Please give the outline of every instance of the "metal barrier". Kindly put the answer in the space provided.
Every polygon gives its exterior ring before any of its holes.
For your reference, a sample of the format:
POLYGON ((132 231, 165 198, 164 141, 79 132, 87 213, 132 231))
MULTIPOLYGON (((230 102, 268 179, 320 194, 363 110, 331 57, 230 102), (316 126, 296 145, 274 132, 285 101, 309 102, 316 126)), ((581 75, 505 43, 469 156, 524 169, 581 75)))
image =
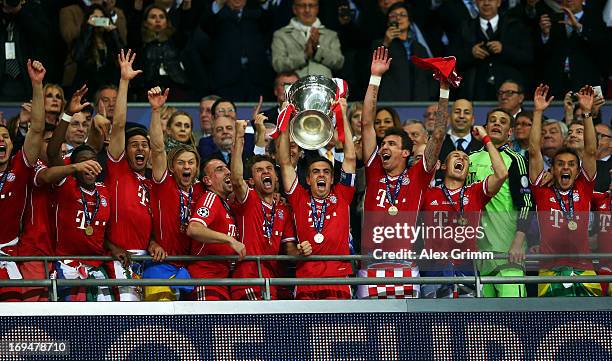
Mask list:
MULTIPOLYGON (((300 256, 274 255, 245 256, 242 261, 253 261, 257 262, 259 278, 234 278, 212 279, 195 278, 187 279, 49 279, 48 262, 66 259, 66 256, 0 256, 0 262, 5 261, 21 262, 34 261, 44 261, 47 279, 31 280, 20 279, 0 280, 0 287, 49 287, 50 301, 57 301, 57 293, 58 287, 131 286, 197 286, 201 285, 218 286, 262 286, 262 298, 270 300, 270 286, 319 285, 357 285, 380 284, 390 285, 411 284, 476 284, 476 297, 481 297, 480 284, 526 284, 549 283, 607 283, 612 282, 612 275, 582 276, 529 276, 515 277, 481 276, 476 271, 474 276, 452 277, 429 277, 373 278, 362 277, 346 278, 340 277, 318 278, 262 278, 261 261, 366 261, 375 259, 371 256, 359 255, 320 255, 304 257, 300 256)), ((591 253, 589 254, 530 254, 525 256, 527 261, 535 261, 560 258, 575 258, 597 260, 601 258, 612 258, 612 253, 591 253)), ((220 261, 225 260, 238 261, 238 256, 168 256, 165 261, 220 261)), ((69 256, 70 259, 87 260, 114 261, 111 256, 69 256)), ((152 260, 152 256, 131 256, 132 261, 143 261, 152 260)), ((495 253, 494 259, 505 259, 509 255, 502 253, 495 253)), ((419 256, 413 259, 418 260, 419 256)))

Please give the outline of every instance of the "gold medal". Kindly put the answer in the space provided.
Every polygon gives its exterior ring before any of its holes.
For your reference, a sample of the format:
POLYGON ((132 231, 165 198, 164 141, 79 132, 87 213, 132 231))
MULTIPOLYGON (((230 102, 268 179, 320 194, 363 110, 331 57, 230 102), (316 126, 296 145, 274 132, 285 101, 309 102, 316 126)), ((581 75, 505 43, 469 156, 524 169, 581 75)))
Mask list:
POLYGON ((324 237, 321 233, 317 233, 314 237, 314 241, 318 244, 322 243, 324 241, 324 237))
POLYGON ((578 226, 576 222, 574 220, 570 220, 568 223, 568 229, 572 231, 575 231, 576 230, 578 226))
POLYGON ((88 237, 89 236, 93 235, 94 231, 93 227, 90 225, 85 228, 85 233, 88 237))
POLYGON ((392 216, 394 216, 398 214, 398 208, 394 205, 393 205, 388 208, 388 214, 392 216))
POLYGON ((460 226, 464 226, 468 225, 468 220, 464 217, 459 217, 457 221, 457 222, 460 226))

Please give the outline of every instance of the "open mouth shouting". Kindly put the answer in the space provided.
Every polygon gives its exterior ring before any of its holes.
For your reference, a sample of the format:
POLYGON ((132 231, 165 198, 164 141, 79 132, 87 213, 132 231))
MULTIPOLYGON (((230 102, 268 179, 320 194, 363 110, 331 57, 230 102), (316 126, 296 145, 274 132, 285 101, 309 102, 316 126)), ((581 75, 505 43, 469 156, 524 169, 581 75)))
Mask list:
POLYGON ((7 146, 4 144, 0 144, 0 158, 4 158, 7 154, 7 146))
POLYGON ((225 177, 223 181, 225 186, 230 188, 231 190, 232 185, 231 181, 231 177, 228 175, 229 176, 225 177))
POLYGON ((380 155, 383 162, 383 163, 388 162, 391 158, 391 154, 390 152, 385 150, 386 151, 381 152, 381 154, 380 155))
POLYGON ((184 184, 189 184, 191 181, 192 171, 190 170, 184 170, 181 174, 181 182, 184 184))
POLYGON ((317 189, 321 192, 324 192, 326 189, 326 183, 325 179, 319 179, 316 181, 316 185, 317 189))
POLYGON ((135 157, 135 161, 136 165, 140 167, 145 165, 145 156, 142 154, 136 154, 135 157))
POLYGON ((273 187, 272 177, 270 176, 265 176, 262 178, 262 182, 264 189, 269 190, 271 190, 273 187))

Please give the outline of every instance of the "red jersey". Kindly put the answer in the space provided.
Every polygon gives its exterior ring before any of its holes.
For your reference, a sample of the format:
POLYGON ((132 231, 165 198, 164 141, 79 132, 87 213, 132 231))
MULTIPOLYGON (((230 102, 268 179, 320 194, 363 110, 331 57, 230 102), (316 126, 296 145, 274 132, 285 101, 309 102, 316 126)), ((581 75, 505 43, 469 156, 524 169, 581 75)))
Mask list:
POLYGON ((160 182, 154 180, 151 194, 154 226, 155 240, 166 252, 169 255, 175 256, 180 255, 189 255, 191 240, 185 233, 181 231, 181 198, 182 198, 184 210, 192 210, 196 202, 203 193, 202 185, 199 183, 192 185, 191 201, 189 203, 189 194, 179 189, 177 184, 172 175, 166 171, 160 182))
MULTIPOLYGON (((315 208, 319 218, 325 201, 326 209, 324 222, 321 234, 325 237, 321 243, 317 243, 314 239, 317 232, 312 215, 311 192, 299 184, 297 176, 287 194, 289 202, 293 211, 298 238, 298 242, 309 241, 312 247, 312 255, 349 255, 349 241, 350 205, 355 191, 354 184, 354 174, 349 174, 350 179, 347 183, 351 186, 340 183, 333 185, 329 194, 324 200, 315 198, 315 208)), ((312 261, 310 262, 297 262, 296 271, 296 277, 341 277, 353 273, 350 262, 332 261, 312 261)))
MULTIPOLYGON (((448 190, 453 205, 448 199, 442 187, 438 186, 428 188, 424 195, 422 208, 423 222, 427 227, 424 239, 424 248, 439 252, 449 252, 454 249, 459 249, 463 251, 477 251, 476 239, 478 235, 477 228, 480 223, 480 217, 482 211, 491 198, 488 194, 487 180, 475 183, 465 187, 463 198, 463 217, 466 223, 462 225, 459 213, 460 208, 459 203, 462 189, 448 190)), ((460 260, 453 260, 454 264, 464 263, 460 260)))
POLYGON ((23 232, 20 237, 19 250, 20 255, 25 256, 49 256, 54 254, 55 244, 55 230, 52 226, 50 221, 54 215, 54 202, 52 194, 52 186, 39 184, 38 179, 39 173, 48 168, 40 161, 38 161, 35 174, 30 181, 30 190, 28 197, 27 205, 23 222, 23 232))
MULTIPOLYGON (((293 222, 293 215, 289 207, 278 203, 271 205, 262 200, 254 189, 248 188, 245 198, 232 205, 232 210, 236 216, 241 241, 245 246, 248 255, 276 255, 280 253, 282 244, 288 242, 295 242, 295 228, 293 222), (273 216, 271 238, 266 237, 266 222, 264 218, 264 209, 268 224, 273 216)), ((233 278, 259 278, 256 261, 238 263, 233 273, 233 278)), ((278 277, 279 273, 277 267, 279 263, 272 261, 261 262, 262 277, 278 277)))
MULTIPOLYGON (((612 192, 608 191, 605 193, 595 192, 592 201, 592 209, 595 213, 595 218, 599 227, 597 242, 598 244, 598 253, 612 253, 612 192)), ((612 268, 612 259, 604 260, 600 260, 600 264, 605 267, 612 268)))
MULTIPOLYGON (((574 208, 574 220, 577 224, 577 230, 570 230, 566 219, 559 204, 556 199, 553 187, 544 187, 540 185, 542 179, 543 171, 531 188, 536 206, 540 231, 540 252, 544 254, 590 253, 588 241, 588 232, 589 214, 594 186, 594 179, 590 181, 582 169, 580 174, 576 178, 572 193, 574 208)), ((562 258, 549 261, 541 261, 539 267, 549 269, 558 266, 568 266, 584 270, 593 268, 591 261, 583 259, 562 258)), ((566 210, 569 211, 568 199, 569 191, 560 191, 561 198, 565 205, 566 210)))
MULTIPOLYGON (((110 215, 110 203, 108 189, 101 183, 95 183, 95 191, 90 191, 80 187, 74 177, 67 177, 53 189, 57 204, 55 215, 57 245, 56 254, 69 256, 78 255, 104 255, 105 251, 103 246, 106 228, 110 215), (93 229, 93 234, 89 235, 85 233, 87 225, 82 197, 84 197, 90 217, 92 217, 90 225, 93 229), (97 203, 98 206, 97 212, 93 215, 97 203)), ((83 263, 99 266, 102 261, 84 261, 83 263)))
MULTIPOLYGON (((234 218, 230 211, 229 205, 215 193, 210 191, 206 191, 196 204, 195 209, 190 222, 197 222, 212 230, 237 238, 238 236, 234 218)), ((224 278, 229 277, 230 261, 196 261, 191 264, 189 268, 190 272, 194 271, 193 277, 198 278, 224 278)), ((191 254, 196 256, 213 255, 235 255, 235 252, 229 245, 217 243, 207 243, 191 240, 191 254)))
MULTIPOLYGON (((29 164, 23 151, 19 151, 10 160, 7 168, 5 172, 0 172, 0 220, 0 245, 8 243, 12 241, 17 242, 17 238, 20 232, 21 221, 25 210, 29 183, 34 167, 29 164)), ((16 245, 2 247, 1 251, 9 255, 16 255, 16 245)))
MULTIPOLYGON (((364 225, 362 233, 362 250, 367 253, 382 246, 367 235, 374 235, 373 228, 382 224, 389 225, 394 224, 400 221, 408 226, 416 226, 417 218, 424 193, 433 178, 435 171, 427 172, 424 160, 419 160, 403 174, 399 192, 395 200, 399 215, 390 218, 386 216, 391 205, 387 196, 387 180, 389 184, 389 189, 393 198, 399 176, 387 177, 380 158, 377 147, 366 164, 365 174, 367 187, 364 202, 364 225)), ((398 251, 402 249, 410 250, 415 240, 397 240, 388 242, 384 246, 385 251, 398 251)))
POLYGON ((131 169, 124 151, 116 161, 108 152, 107 169, 105 181, 110 193, 111 205, 111 217, 109 223, 109 240, 118 246, 128 250, 147 250, 149 243, 152 226, 152 212, 150 202, 151 181, 131 169))

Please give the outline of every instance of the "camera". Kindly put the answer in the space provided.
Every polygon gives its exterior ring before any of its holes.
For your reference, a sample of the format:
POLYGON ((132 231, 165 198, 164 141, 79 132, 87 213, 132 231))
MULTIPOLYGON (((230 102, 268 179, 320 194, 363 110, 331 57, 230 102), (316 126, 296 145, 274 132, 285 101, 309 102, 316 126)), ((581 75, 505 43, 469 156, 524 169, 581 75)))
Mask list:
POLYGON ((391 21, 390 23, 389 21, 389 26, 392 27, 398 28, 399 27, 399 23, 396 21, 391 21))
POLYGON ((93 17, 92 20, 94 26, 97 27, 106 27, 110 25, 110 19, 107 17, 93 17))

